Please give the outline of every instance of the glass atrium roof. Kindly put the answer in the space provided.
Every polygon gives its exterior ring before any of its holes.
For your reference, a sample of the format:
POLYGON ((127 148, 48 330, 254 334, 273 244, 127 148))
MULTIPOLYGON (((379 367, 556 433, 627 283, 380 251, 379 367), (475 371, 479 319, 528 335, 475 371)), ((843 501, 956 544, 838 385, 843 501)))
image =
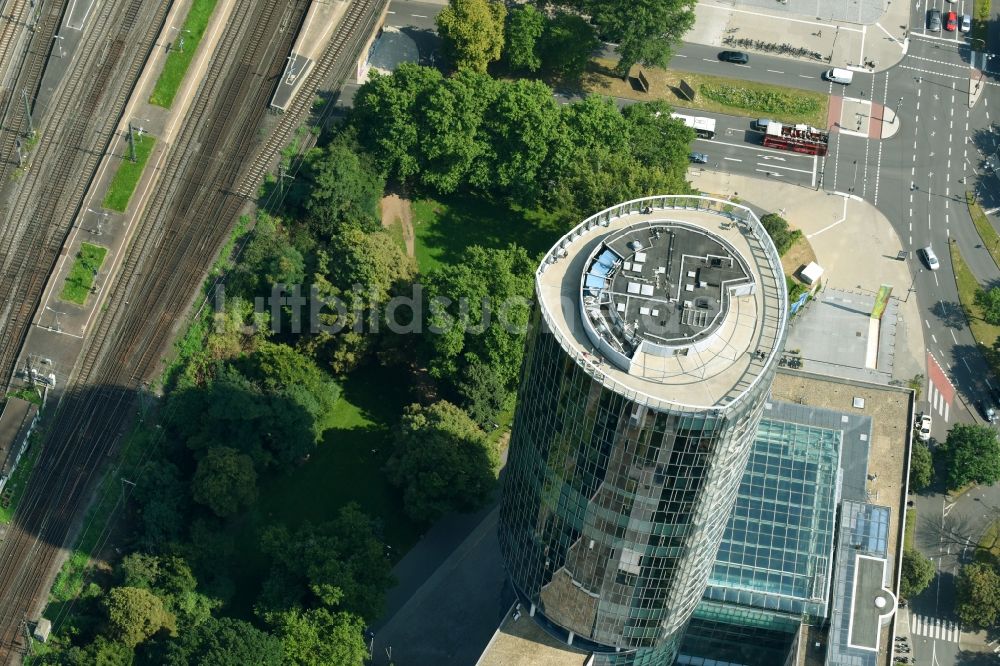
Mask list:
POLYGON ((774 402, 767 418, 762 419, 732 514, 705 593, 706 598, 760 608, 818 617, 826 617, 832 557, 835 515, 839 494, 839 465, 843 430, 792 422, 781 417, 794 415, 797 406, 774 402))

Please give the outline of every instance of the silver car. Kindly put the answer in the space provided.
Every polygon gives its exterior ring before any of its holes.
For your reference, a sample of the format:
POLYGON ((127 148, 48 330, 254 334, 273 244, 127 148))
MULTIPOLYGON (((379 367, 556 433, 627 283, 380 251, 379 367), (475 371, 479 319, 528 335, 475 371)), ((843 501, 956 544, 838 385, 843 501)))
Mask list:
POLYGON ((930 245, 929 245, 920 249, 919 252, 923 257, 929 270, 937 270, 940 266, 939 261, 934 251, 930 245))
POLYGON ((961 16, 960 26, 960 30, 962 33, 966 33, 970 32, 971 28, 971 14, 965 14, 961 16))

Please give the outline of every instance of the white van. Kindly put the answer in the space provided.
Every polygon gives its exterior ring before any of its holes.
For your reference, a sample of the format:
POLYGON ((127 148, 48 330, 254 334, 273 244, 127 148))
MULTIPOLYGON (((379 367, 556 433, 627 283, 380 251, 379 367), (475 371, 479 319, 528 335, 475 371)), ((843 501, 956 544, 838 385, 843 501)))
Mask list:
POLYGON ((824 78, 835 83, 847 85, 853 81, 853 72, 849 70, 838 68, 833 68, 824 73, 824 78))

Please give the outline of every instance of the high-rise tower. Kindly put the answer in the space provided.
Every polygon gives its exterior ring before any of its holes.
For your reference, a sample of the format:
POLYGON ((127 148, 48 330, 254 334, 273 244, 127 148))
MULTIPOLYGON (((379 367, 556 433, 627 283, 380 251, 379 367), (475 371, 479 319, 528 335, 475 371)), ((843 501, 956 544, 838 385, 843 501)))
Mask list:
POLYGON ((536 273, 537 302, 529 332, 500 513, 499 541, 512 583, 534 618, 565 640, 600 654, 600 661, 616 664, 670 664, 692 611, 701 598, 744 471, 784 339, 788 307, 784 278, 776 249, 751 209, 709 197, 657 196, 620 204, 590 217, 567 234, 546 255, 536 273))

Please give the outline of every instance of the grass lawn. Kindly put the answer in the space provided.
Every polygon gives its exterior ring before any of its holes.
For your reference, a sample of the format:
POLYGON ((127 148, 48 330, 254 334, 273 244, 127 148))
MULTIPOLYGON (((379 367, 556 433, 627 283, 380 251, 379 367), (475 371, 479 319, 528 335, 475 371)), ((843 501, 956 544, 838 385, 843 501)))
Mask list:
POLYGON ((153 104, 165 108, 170 108, 189 65, 195 54, 218 0, 193 0, 181 31, 175 35, 172 48, 166 60, 164 67, 155 85, 149 101, 153 104), (184 40, 183 50, 179 49, 181 36, 184 40))
POLYGON ((399 218, 395 219, 389 224, 385 226, 386 230, 404 253, 406 252, 406 245, 402 222, 399 218))
POLYGON ((997 341, 1000 336, 1000 326, 994 326, 983 319, 981 310, 974 302, 975 295, 980 286, 975 277, 962 257, 956 243, 950 243, 952 263, 957 284, 961 304, 969 322, 970 329, 995 374, 1000 374, 1000 355, 996 348, 997 341))
POLYGON ((136 163, 127 158, 122 160, 115 175, 110 184, 102 204, 104 208, 121 212, 125 211, 155 144, 156 138, 144 133, 135 137, 136 163))
POLYGON ((976 200, 973 192, 966 192, 966 199, 973 222, 983 242, 984 247, 988 249, 995 263, 1000 267, 1000 236, 991 224, 981 206, 976 200))
POLYGON ((393 430, 405 404, 409 402, 409 387, 401 378, 397 370, 370 365, 353 372, 343 384, 344 393, 335 410, 334 425, 305 464, 287 476, 279 476, 261 484, 259 499, 253 510, 231 526, 235 557, 227 566, 235 584, 236 591, 229 611, 248 618, 267 572, 267 559, 258 549, 259 533, 269 525, 282 524, 292 528, 303 521, 322 522, 334 516, 341 506, 353 501, 358 503, 366 513, 381 522, 384 539, 398 558, 406 553, 418 539, 425 526, 413 522, 401 511, 402 497, 387 481, 382 469, 393 447, 393 430))
POLYGON ((464 249, 471 245, 496 248, 515 243, 525 248, 532 257, 542 254, 568 229, 561 229, 552 218, 536 211, 496 204, 470 196, 458 196, 440 200, 424 199, 414 201, 412 207, 415 242, 415 254, 420 272, 425 273, 442 264, 461 263, 464 249))
POLYGON ((643 68, 643 72, 649 83, 650 93, 645 93, 634 89, 630 82, 623 80, 613 72, 614 61, 600 58, 592 60, 583 76, 583 87, 586 92, 644 101, 664 100, 676 107, 750 117, 765 117, 782 122, 803 123, 822 128, 827 127, 829 98, 825 94, 698 73, 682 72, 657 68, 643 68), (702 90, 735 90, 738 94, 729 97, 746 100, 743 104, 724 103, 710 99, 702 90), (694 102, 680 96, 678 87, 682 79, 696 91, 694 102), (767 102, 779 106, 760 107, 767 102))
POLYGON ((66 279, 60 298, 63 300, 83 305, 86 301, 96 274, 100 269, 108 250, 104 247, 84 242, 81 247, 66 279))

